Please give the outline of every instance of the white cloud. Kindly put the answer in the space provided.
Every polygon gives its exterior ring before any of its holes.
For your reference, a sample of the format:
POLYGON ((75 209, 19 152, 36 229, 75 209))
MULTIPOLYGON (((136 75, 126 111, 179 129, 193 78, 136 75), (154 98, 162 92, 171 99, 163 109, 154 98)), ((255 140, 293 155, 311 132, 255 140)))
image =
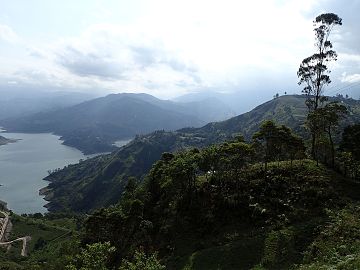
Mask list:
POLYGON ((16 43, 20 41, 20 39, 18 36, 11 27, 8 26, 3 24, 0 24, 0 39, 1 39, 7 42, 12 43, 16 43))
MULTIPOLYGON (((111 20, 117 13, 117 9, 128 7, 124 2, 117 2, 116 8, 102 6, 100 14, 97 19, 82 17, 80 32, 64 33, 41 39, 27 39, 16 45, 26 51, 26 55, 17 52, 10 56, 0 55, 0 61, 7 64, 0 67, 0 72, 7 75, 8 79, 38 85, 49 85, 54 84, 60 87, 79 88, 96 88, 117 91, 146 92, 165 97, 171 97, 196 89, 211 87, 224 88, 233 86, 244 89, 250 85, 257 86, 260 81, 269 90, 271 81, 297 86, 296 72, 301 60, 314 52, 313 13, 320 14, 316 9, 329 0, 286 0, 257 0, 249 1, 227 0, 184 0, 178 1, 160 0, 146 1, 138 0, 138 6, 129 13, 126 21, 111 20)), ((338 78, 351 61, 353 67, 358 64, 354 61, 358 56, 339 53, 339 60, 335 68, 341 69, 338 78)), ((14 41, 19 38, 10 27, 0 25, 0 38, 14 41)), ((346 36, 342 37, 339 31, 336 35, 341 42, 346 43, 346 36)))
POLYGON ((345 71, 342 75, 341 80, 341 82, 346 83, 351 83, 360 82, 360 74, 351 74, 347 75, 345 71))

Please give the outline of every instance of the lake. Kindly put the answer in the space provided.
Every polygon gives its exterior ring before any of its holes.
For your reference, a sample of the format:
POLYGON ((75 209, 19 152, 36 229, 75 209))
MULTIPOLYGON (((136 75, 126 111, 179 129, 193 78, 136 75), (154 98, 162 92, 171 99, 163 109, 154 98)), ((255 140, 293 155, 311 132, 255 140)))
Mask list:
POLYGON ((0 199, 8 203, 8 208, 18 214, 25 213, 46 212, 46 208, 43 207, 46 203, 42 196, 39 196, 39 189, 45 187, 49 182, 41 180, 48 175, 48 170, 52 170, 58 168, 62 168, 66 165, 76 163, 81 159, 88 158, 82 152, 74 148, 63 145, 58 136, 46 133, 36 134, 12 133, 0 133, 3 137, 14 139, 20 139, 18 142, 0 146, 0 199))

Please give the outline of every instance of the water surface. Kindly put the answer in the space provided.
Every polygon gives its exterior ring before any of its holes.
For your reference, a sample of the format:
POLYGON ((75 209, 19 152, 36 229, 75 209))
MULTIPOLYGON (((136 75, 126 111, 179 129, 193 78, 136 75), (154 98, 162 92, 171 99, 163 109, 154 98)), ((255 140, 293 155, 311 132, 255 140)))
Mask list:
POLYGON ((19 214, 24 213, 47 212, 43 205, 47 203, 39 194, 39 189, 44 187, 49 183, 41 179, 48 175, 48 170, 52 170, 57 168, 61 168, 69 164, 76 163, 81 159, 87 158, 81 151, 74 148, 63 145, 58 136, 46 133, 38 134, 10 133, 1 133, 2 136, 13 139, 21 139, 15 143, 11 143, 0 147, 0 199, 8 203, 8 208, 19 214))

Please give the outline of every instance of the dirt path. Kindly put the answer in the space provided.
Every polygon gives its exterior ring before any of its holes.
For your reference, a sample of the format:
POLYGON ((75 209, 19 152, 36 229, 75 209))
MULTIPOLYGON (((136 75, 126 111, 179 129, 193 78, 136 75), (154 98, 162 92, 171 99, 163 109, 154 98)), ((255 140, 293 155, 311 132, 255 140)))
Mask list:
POLYGON ((9 217, 8 213, 1 211, 0 212, 0 213, 4 215, 6 217, 3 219, 2 226, 0 233, 0 243, 3 242, 3 241, 5 237, 5 233, 7 229, 9 221, 9 217))
POLYGON ((27 256, 27 242, 31 240, 31 237, 29 236, 21 237, 11 241, 6 241, 7 236, 6 235, 10 233, 11 230, 9 214, 6 212, 0 211, 0 213, 4 215, 3 221, 1 225, 0 238, 0 246, 8 246, 8 247, 13 243, 20 241, 24 242, 23 243, 21 252, 21 256, 27 256))

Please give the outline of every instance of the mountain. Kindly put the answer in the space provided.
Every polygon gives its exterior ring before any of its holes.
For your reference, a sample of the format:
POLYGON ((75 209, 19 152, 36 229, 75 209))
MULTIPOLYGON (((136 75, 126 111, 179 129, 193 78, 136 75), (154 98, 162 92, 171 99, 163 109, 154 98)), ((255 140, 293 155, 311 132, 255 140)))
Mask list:
POLYGON ((1 125, 5 127, 7 131, 18 132, 52 132, 62 136, 64 144, 76 147, 87 154, 98 152, 111 151, 117 148, 111 144, 115 141, 118 140, 131 138, 138 134, 145 134, 159 129, 172 130, 187 126, 200 126, 204 122, 191 115, 182 113, 175 110, 170 110, 171 105, 148 95, 142 94, 138 95, 134 94, 113 94, 105 97, 95 99, 62 109, 48 112, 42 112, 31 116, 14 119, 10 119, 1 121, 1 125))
POLYGON ((0 95, 0 120, 11 118, 28 116, 28 115, 40 112, 53 110, 75 105, 76 104, 95 98, 95 95, 85 93, 69 92, 45 92, 29 90, 17 90, 13 89, 8 91, 2 89, 0 95))
POLYGON ((148 94, 137 94, 124 93, 120 94, 113 94, 81 103, 76 105, 58 110, 43 112, 25 117, 5 119, 0 122, 8 131, 19 132, 53 132, 61 136, 64 144, 78 148, 86 154, 90 154, 100 152, 108 152, 116 149, 113 143, 118 140, 122 140, 132 138, 136 135, 149 133, 155 130, 175 130, 184 127, 198 127, 210 121, 223 120, 229 118, 235 114, 225 105, 216 99, 208 99, 196 102, 186 103, 158 99, 148 94))
POLYGON ((114 94, 114 96, 118 95, 131 97, 135 97, 144 101, 160 107, 163 109, 171 111, 175 111, 182 114, 191 115, 199 119, 205 123, 216 121, 220 121, 228 119, 236 115, 234 110, 233 110, 223 102, 219 99, 215 97, 206 97, 198 99, 195 101, 186 101, 184 102, 180 101, 162 100, 148 94, 140 93, 142 94, 121 93, 123 94, 114 94))
MULTIPOLYGON (((176 102, 198 102, 202 100, 216 100, 224 104, 234 111, 236 115, 244 113, 249 111, 259 104, 267 101, 272 95, 265 96, 259 94, 263 91, 253 91, 250 89, 239 91, 221 91, 218 89, 207 89, 199 92, 189 93, 172 99, 176 102)), ((218 120, 224 120, 223 118, 218 120)))

